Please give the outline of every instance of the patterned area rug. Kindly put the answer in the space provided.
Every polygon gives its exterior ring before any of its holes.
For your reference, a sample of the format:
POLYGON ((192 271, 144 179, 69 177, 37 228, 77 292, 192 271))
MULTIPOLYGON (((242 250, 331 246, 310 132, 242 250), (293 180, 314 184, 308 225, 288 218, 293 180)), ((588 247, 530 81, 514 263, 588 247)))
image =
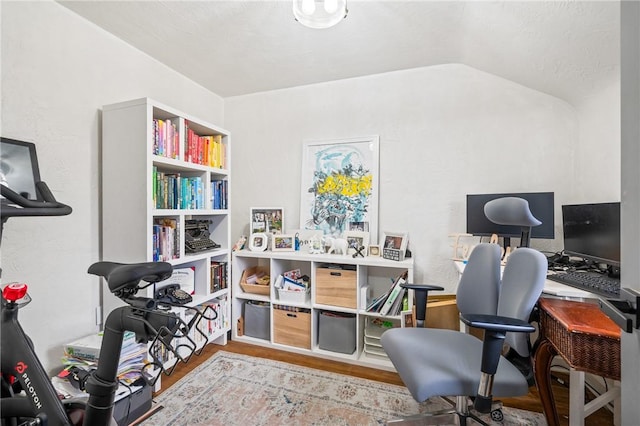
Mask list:
MULTIPOLYGON (((389 419, 448 407, 447 403, 437 397, 422 404, 417 404, 404 387, 303 367, 277 361, 220 351, 210 358, 156 398, 155 402, 163 407, 144 422, 143 426, 188 425, 347 425, 382 425, 389 419)), ((503 408, 504 421, 500 423, 487 423, 507 425, 546 425, 542 414, 510 408, 503 408)))

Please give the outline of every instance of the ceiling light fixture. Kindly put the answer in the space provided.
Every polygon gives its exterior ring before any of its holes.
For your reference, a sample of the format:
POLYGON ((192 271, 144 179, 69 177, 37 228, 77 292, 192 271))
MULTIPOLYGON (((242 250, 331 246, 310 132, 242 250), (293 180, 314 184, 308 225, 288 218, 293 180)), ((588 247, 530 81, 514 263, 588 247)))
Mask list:
POLYGON ((293 0, 293 14, 296 20, 309 28, 320 29, 328 28, 334 26, 347 16, 347 0, 293 0))

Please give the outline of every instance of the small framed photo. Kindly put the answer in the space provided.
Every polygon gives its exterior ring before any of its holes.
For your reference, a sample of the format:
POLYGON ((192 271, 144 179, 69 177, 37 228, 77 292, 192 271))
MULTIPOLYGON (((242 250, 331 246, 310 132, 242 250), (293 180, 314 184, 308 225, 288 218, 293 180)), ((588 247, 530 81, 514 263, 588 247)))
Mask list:
POLYGON ((284 215, 283 208, 277 207, 250 207, 250 233, 282 234, 284 229, 284 215))
POLYGON ((272 251, 295 251, 295 236, 291 234, 276 234, 272 236, 272 251))
POLYGON ((372 257, 380 257, 380 246, 378 245, 369 245, 368 255, 372 257))
POLYGON ((345 231, 343 237, 343 238, 347 240, 347 254, 354 255, 360 253, 363 257, 366 253, 366 249, 369 244, 369 233, 361 231, 345 231))
POLYGON ((399 261, 404 260, 408 243, 408 233, 388 232, 384 232, 382 242, 382 258, 399 261))
POLYGON ((252 251, 264 251, 267 249, 268 245, 269 236, 265 233, 252 233, 249 239, 249 249, 252 251))

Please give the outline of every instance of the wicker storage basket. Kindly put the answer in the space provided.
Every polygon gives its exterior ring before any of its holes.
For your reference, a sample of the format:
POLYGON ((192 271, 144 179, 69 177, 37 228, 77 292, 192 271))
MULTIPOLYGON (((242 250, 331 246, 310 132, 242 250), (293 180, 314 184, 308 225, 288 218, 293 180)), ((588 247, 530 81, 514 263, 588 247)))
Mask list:
POLYGON ((616 380, 620 380, 621 357, 620 352, 620 330, 595 304, 551 299, 541 299, 540 324, 546 336, 559 353, 564 354, 568 363, 573 367, 579 370, 607 377, 616 380), (597 324, 597 326, 587 328, 585 324, 567 323, 562 316, 568 309, 579 310, 577 317, 585 319, 589 324, 597 324), (554 316, 549 314, 549 309, 553 312, 554 316))

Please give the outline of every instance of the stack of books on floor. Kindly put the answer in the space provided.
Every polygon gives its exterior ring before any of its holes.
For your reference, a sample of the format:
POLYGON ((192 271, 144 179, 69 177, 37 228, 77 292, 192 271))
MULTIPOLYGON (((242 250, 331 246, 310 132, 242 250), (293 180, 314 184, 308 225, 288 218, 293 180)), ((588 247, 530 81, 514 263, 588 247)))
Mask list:
MULTIPOLYGON (((118 426, 126 426, 149 410, 152 404, 152 389, 146 383, 142 376, 143 369, 147 362, 147 344, 136 344, 134 332, 125 332, 122 345, 117 376, 119 386, 115 393, 113 411, 112 416, 118 426)), ((64 345, 64 355, 62 359, 65 368, 56 376, 50 380, 61 397, 83 399, 88 398, 88 394, 84 390, 84 386, 91 371, 97 367, 100 361, 100 352, 102 341, 102 333, 97 333, 64 345)))
MULTIPOLYGON (((124 334, 118 370, 118 380, 123 383, 130 384, 139 379, 147 361, 147 345, 136 343, 135 338, 135 333, 127 331, 124 334)), ((87 370, 93 369, 98 365, 102 340, 102 333, 97 333, 64 345, 64 355, 62 361, 65 367, 75 366, 87 370)))

